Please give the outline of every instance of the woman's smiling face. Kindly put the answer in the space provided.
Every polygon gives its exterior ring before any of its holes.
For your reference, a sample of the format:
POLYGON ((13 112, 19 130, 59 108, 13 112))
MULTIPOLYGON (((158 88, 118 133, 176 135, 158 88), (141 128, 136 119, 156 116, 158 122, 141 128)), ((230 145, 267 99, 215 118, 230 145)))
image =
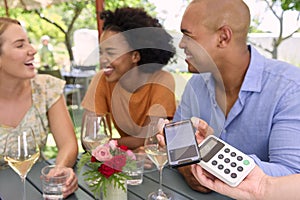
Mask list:
POLYGON ((103 70, 105 75, 108 82, 113 82, 117 81, 127 72, 131 69, 137 66, 137 62, 139 61, 139 56, 137 59, 137 52, 132 50, 125 38, 122 34, 114 31, 106 30, 101 34, 100 41, 100 65, 103 70))
POLYGON ((35 68, 33 64, 34 60, 34 56, 36 53, 36 51, 30 43, 26 33, 20 25, 16 24, 10 24, 4 32, 0 36, 2 43, 1 47, 0 62, 0 73, 9 75, 14 77, 25 78, 31 78, 35 76, 35 68))

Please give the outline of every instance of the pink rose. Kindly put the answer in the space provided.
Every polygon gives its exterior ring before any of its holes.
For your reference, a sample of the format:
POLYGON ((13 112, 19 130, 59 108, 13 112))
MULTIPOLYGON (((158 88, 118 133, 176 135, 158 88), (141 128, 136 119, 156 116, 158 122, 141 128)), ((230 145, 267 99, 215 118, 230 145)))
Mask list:
POLYGON ((135 155, 131 150, 127 150, 126 153, 128 157, 132 160, 136 160, 136 156, 135 155))
POLYGON ((109 147, 103 146, 100 146, 96 147, 92 152, 92 156, 93 156, 99 161, 103 162, 111 159, 112 157, 112 156, 109 150, 109 147))
POLYGON ((114 150, 116 149, 118 145, 117 140, 110 140, 108 144, 111 149, 114 150))

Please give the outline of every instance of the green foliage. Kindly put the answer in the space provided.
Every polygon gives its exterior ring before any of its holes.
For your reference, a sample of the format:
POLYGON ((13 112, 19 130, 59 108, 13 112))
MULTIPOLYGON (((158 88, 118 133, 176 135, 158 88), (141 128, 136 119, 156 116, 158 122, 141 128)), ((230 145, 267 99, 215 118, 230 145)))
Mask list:
POLYGON ((263 31, 259 30, 257 27, 259 26, 260 22, 258 18, 256 18, 252 20, 252 23, 250 27, 249 28, 249 33, 263 33, 263 31))
POLYGON ((88 152, 86 152, 82 154, 78 163, 77 162, 78 173, 81 172, 82 168, 84 167, 86 163, 90 162, 91 156, 92 155, 88 152))
POLYGON ((43 155, 48 159, 55 158, 57 156, 58 150, 56 146, 48 146, 50 145, 46 146, 45 147, 43 150, 43 155))
POLYGON ((153 16, 157 15, 156 14, 155 10, 155 6, 152 4, 147 1, 149 0, 131 0, 121 1, 109 0, 105 0, 105 9, 108 10, 113 10, 117 8, 128 6, 129 7, 143 7, 147 12, 153 16))
POLYGON ((80 174, 85 165, 88 169, 81 174, 87 178, 83 178, 88 184, 91 190, 94 193, 94 197, 101 189, 105 197, 107 194, 107 186, 113 184, 115 188, 116 187, 120 188, 125 191, 127 191, 126 190, 124 182, 125 181, 129 178, 126 174, 122 173, 116 173, 109 177, 110 178, 105 178, 98 170, 99 166, 99 162, 90 162, 91 158, 91 152, 87 152, 83 154, 82 155, 78 163, 77 162, 78 169, 77 173, 80 174))
MULTIPOLYGON (((75 30, 83 28, 92 29, 97 29, 96 9, 95 0, 75 0, 64 3, 56 4, 48 7, 35 10, 24 11, 23 9, 17 8, 13 8, 9 9, 10 17, 17 19, 23 22, 32 43, 37 46, 39 44, 41 36, 47 34, 52 38, 51 43, 56 47, 61 43, 65 43, 65 53, 69 52, 69 59, 72 60, 73 56, 71 49, 73 45, 73 34, 75 30)), ((143 7, 151 14, 155 15, 154 9, 155 7, 146 0, 129 0, 123 1, 105 0, 105 9, 113 10, 118 7, 126 6, 135 7, 143 7)), ((6 13, 4 7, 0 7, 0 15, 5 17, 6 13)), ((61 55, 63 53, 59 50, 61 55)))
MULTIPOLYGON (((277 37, 273 39, 271 48, 266 48, 256 43, 252 43, 252 44, 257 46, 267 52, 271 54, 273 58, 277 59, 278 55, 278 49, 280 45, 283 41, 288 39, 293 36, 293 34, 300 31, 300 27, 295 26, 295 29, 286 35, 283 35, 283 29, 285 26, 285 20, 284 20, 286 17, 285 13, 288 11, 300 11, 300 0, 259 0, 265 2, 268 10, 273 14, 276 20, 278 20, 279 24, 278 28, 279 32, 277 37)), ((262 32, 256 28, 259 26, 260 22, 259 18, 252 20, 252 24, 255 23, 250 28, 249 32, 262 32)), ((299 22, 300 12, 298 12, 298 16, 296 20, 299 22)))
POLYGON ((281 2, 281 8, 284 10, 296 10, 300 11, 300 1, 298 0, 279 0, 281 1, 277 0, 271 0, 274 2, 279 2, 277 1, 281 2))

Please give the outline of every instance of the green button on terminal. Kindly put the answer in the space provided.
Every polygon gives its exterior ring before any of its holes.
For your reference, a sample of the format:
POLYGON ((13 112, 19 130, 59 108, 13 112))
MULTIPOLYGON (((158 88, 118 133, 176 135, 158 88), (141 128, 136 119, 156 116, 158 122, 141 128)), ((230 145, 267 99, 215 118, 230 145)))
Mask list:
POLYGON ((244 160, 243 163, 245 165, 249 165, 250 163, 250 161, 248 160, 244 160))

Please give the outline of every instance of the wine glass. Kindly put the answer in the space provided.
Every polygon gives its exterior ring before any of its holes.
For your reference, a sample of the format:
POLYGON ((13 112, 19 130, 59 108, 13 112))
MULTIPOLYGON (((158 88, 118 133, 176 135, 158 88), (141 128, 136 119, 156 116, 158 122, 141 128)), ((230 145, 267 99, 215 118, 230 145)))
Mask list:
POLYGON ((157 137, 157 132, 155 126, 151 125, 149 125, 149 130, 147 134, 147 136, 145 140, 144 147, 146 153, 149 158, 156 166, 159 171, 159 189, 156 191, 149 194, 148 197, 149 200, 171 200, 172 196, 169 194, 164 192, 162 188, 162 175, 163 169, 167 162, 167 153, 166 146, 159 145, 159 141, 157 137))
POLYGON ((94 113, 88 113, 85 117, 83 125, 82 136, 81 136, 83 148, 86 150, 90 151, 97 147, 98 145, 107 143, 109 141, 110 137, 110 133, 108 129, 107 122, 107 117, 106 115, 98 116, 94 113))
POLYGON ((23 183, 23 200, 27 199, 26 198, 25 182, 27 174, 30 170, 34 164, 40 157, 40 152, 39 147, 35 139, 33 131, 30 127, 21 127, 23 128, 13 130, 13 131, 9 132, 6 141, 4 153, 4 159, 13 170, 20 176, 23 183))

